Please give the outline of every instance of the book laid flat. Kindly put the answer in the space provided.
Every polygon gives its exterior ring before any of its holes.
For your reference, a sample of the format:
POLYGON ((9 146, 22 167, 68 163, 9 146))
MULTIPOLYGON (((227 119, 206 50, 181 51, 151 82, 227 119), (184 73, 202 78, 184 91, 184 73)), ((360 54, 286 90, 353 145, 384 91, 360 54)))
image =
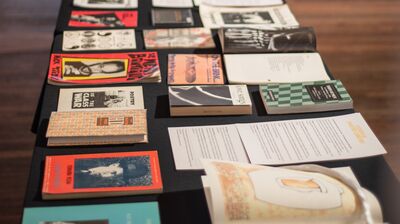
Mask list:
POLYGON ((275 223, 279 224, 290 223, 302 224, 315 223, 343 224, 348 223, 382 223, 382 209, 376 197, 370 191, 361 187, 350 168, 340 168, 332 169, 310 164, 306 165, 286 167, 271 167, 212 160, 204 160, 203 165, 207 175, 202 177, 203 184, 209 211, 213 223, 275 223))
POLYGON ((222 67, 221 56, 218 54, 168 54, 168 85, 203 85, 224 84, 224 79, 222 67))
POLYGON ((52 156, 46 156, 42 194, 43 199, 47 200, 104 197, 132 195, 161 193, 163 188, 157 151, 140 151, 136 152, 105 153, 93 154, 85 154, 52 156))
POLYGON ((172 116, 202 116, 225 115, 237 115, 252 114, 252 103, 246 85, 211 85, 209 86, 169 86, 169 92, 170 114, 172 116))
POLYGON ((209 28, 216 29, 226 27, 246 27, 267 28, 272 29, 289 28, 298 27, 299 24, 292 13, 287 5, 282 5, 266 7, 247 7, 243 8, 239 7, 214 7, 203 4, 201 4, 199 10, 202 22, 205 28, 209 28))
POLYGON ((173 8, 191 8, 193 7, 193 3, 192 0, 152 0, 152 3, 153 7, 173 8))
POLYGON ((132 10, 128 11, 93 11, 73 10, 69 21, 67 26, 74 27, 132 27, 136 27, 138 20, 138 15, 137 11, 132 10))
POLYGON ((194 24, 194 20, 192 12, 190 9, 165 9, 155 8, 151 10, 152 21, 152 25, 158 27, 169 27, 173 26, 184 27, 193 26, 194 24))
POLYGON ((24 208, 22 224, 111 224, 134 223, 143 223, 160 224, 160 216, 157 202, 137 202, 135 203, 125 203, 105 204, 87 205, 65 206, 41 207, 32 207, 24 208))
POLYGON ((48 139, 48 146, 64 146, 87 145, 125 144, 142 143, 148 143, 147 130, 146 110, 138 109, 130 110, 88 111, 64 112, 52 112, 50 118, 46 136, 48 139))
POLYGON ((228 81, 233 84, 247 84, 251 85, 273 83, 281 83, 302 82, 322 80, 331 80, 325 69, 322 59, 318 53, 276 53, 274 54, 224 54, 224 60, 228 81))
POLYGON ((141 86, 132 86, 128 87, 104 87, 88 88, 60 89, 57 112, 68 111, 93 111, 116 110, 139 109, 144 109, 143 91, 141 86))
POLYGON ((303 28, 275 30, 271 30, 251 28, 223 28, 219 30, 219 37, 222 49, 224 53, 270 53, 277 52, 281 53, 288 52, 312 52, 316 51, 316 37, 313 29, 309 27, 301 27, 303 28))
POLYGON ((353 108, 353 102, 351 97, 340 80, 327 80, 325 81, 304 82, 298 83, 281 83, 260 85, 260 94, 265 107, 268 114, 279 114, 300 113, 339 110, 349 109, 353 108))
POLYGON ((201 3, 218 7, 255 7, 266 6, 279 5, 284 4, 284 1, 282 0, 234 0, 201 0, 201 3))
POLYGON ((215 48, 212 34, 210 29, 204 28, 174 28, 172 29, 161 29, 143 30, 144 40, 146 49, 160 49, 183 48, 215 48))
POLYGON ((73 0, 73 5, 76 7, 86 8, 97 9, 118 9, 133 8, 137 8, 138 6, 138 0, 122 0, 114 1, 94 0, 73 0))
POLYGON ((63 34, 62 51, 89 51, 112 50, 123 50, 136 49, 135 30, 133 29, 117 29, 113 30, 107 29, 109 30, 91 30, 69 31, 64 31, 63 34))
POLYGON ((127 83, 156 83, 161 82, 161 76, 157 52, 132 52, 130 53, 94 54, 52 54, 51 56, 48 75, 48 83, 54 85, 62 85, 66 86, 71 85, 95 85, 104 84, 127 83))

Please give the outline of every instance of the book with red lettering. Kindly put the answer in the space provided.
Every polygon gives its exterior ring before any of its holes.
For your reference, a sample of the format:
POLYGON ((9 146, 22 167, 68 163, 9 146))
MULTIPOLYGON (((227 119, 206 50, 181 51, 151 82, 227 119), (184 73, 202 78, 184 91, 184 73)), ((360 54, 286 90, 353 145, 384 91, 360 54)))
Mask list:
POLYGON ((78 10, 72 10, 70 18, 68 25, 71 27, 137 27, 138 16, 137 11, 132 10, 126 11, 92 11, 84 10, 86 11, 78 10))
POLYGON ((46 156, 42 195, 43 199, 47 200, 60 199, 88 198, 131 195, 161 193, 163 188, 157 151, 140 151, 136 152, 105 153, 93 154, 82 154, 72 155, 50 156, 46 156))
POLYGON ((126 83, 154 83, 161 82, 161 78, 157 52, 134 52, 130 53, 93 54, 52 54, 51 57, 48 75, 48 83, 55 85, 96 85, 103 84, 126 83))

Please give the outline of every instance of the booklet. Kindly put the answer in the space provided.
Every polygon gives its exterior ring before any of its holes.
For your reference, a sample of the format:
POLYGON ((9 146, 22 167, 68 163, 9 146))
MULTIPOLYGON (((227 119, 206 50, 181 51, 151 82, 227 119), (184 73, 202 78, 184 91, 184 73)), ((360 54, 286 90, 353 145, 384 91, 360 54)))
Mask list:
POLYGON ((266 6, 279 5, 284 4, 284 0, 198 0, 203 4, 205 4, 220 7, 255 7, 266 6))
POLYGON ((164 27, 169 28, 174 26, 181 27, 186 27, 193 26, 194 24, 194 20, 193 15, 191 9, 167 9, 153 8, 151 11, 152 21, 152 25, 158 27, 164 27))
POLYGON ((322 60, 318 53, 276 53, 274 54, 224 54, 224 60, 228 81, 232 84, 246 84, 251 85, 273 83, 285 83, 302 82, 324 80, 331 80, 327 73, 322 60))
POLYGON ((118 9, 133 8, 137 8, 138 6, 138 0, 73 0, 73 5, 76 7, 86 8, 99 9, 118 9))
POLYGON ((69 21, 68 26, 73 27, 112 27, 110 28, 117 27, 136 27, 138 20, 138 12, 133 10, 129 11, 89 11, 73 10, 69 21))
POLYGON ((152 0, 152 3, 153 7, 157 7, 172 8, 191 8, 193 7, 193 3, 192 0, 152 0))

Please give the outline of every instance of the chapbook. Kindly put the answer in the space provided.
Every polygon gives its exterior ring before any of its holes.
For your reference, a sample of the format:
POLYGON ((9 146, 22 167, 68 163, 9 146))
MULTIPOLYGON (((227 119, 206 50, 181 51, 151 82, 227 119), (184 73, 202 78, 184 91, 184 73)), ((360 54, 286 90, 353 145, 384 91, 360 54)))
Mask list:
POLYGON ((203 4, 201 4, 199 9, 202 22, 205 27, 215 29, 225 27, 251 27, 275 29, 285 28, 289 28, 298 27, 299 24, 292 13, 287 5, 282 5, 266 7, 215 7, 203 4))
POLYGON ((266 109, 269 114, 280 114, 313 112, 337 110, 349 109, 353 108, 353 102, 351 97, 340 80, 327 80, 325 81, 304 82, 298 83, 281 83, 260 85, 260 92, 262 100, 266 109))
POLYGON ((138 0, 89 0, 73 0, 73 5, 76 7, 86 8, 99 9, 116 9, 133 8, 137 8, 138 4, 138 0))
POLYGON ((157 7, 172 8, 189 8, 193 7, 193 3, 192 0, 152 0, 152 3, 153 7, 157 7))
POLYGON ((383 223, 381 207, 376 197, 369 191, 361 187, 350 168, 342 168, 332 169, 314 165, 306 165, 276 168, 272 167, 212 160, 203 160, 203 164, 206 174, 202 179, 210 216, 213 223, 275 223, 279 224, 290 223, 302 224, 313 223, 359 223, 383 223))
POLYGON ((90 51, 113 50, 123 50, 136 49, 135 30, 133 29, 117 29, 113 30, 107 29, 109 30, 90 30, 68 31, 64 31, 63 34, 62 51, 90 51))
POLYGON ((91 11, 73 10, 68 24, 71 27, 137 27, 138 16, 137 11, 132 10, 130 11, 91 11))
POLYGON ((276 53, 274 54, 224 54, 224 60, 227 76, 229 83, 236 84, 246 84, 253 85, 258 84, 279 83, 303 82, 321 80, 330 80, 330 79, 325 69, 322 59, 318 53, 276 53))
POLYGON ((156 83, 161 82, 161 76, 158 59, 158 52, 131 52, 129 53, 95 54, 52 54, 51 56, 48 77, 48 83, 55 85, 95 85, 104 84, 127 83, 156 83))
POLYGON ((145 46, 148 49, 158 49, 181 48, 215 48, 215 46, 212 35, 211 30, 206 28, 175 28, 171 29, 161 29, 143 30, 145 46))
POLYGON ((122 203, 106 204, 86 205, 64 206, 36 207, 25 207, 23 213, 22 224, 114 224, 143 223, 160 224, 160 216, 157 202, 137 202, 135 203, 122 203))
POLYGON ((128 87, 107 87, 85 88, 67 88, 60 89, 57 112, 68 111, 93 111, 116 110, 139 109, 144 109, 143 91, 141 86, 132 86, 128 87))
POLYGON ((194 24, 194 20, 191 9, 164 9, 154 8, 151 12, 152 20, 152 24, 153 26, 162 27, 168 27, 175 26, 182 27, 193 26, 194 24))
POLYGON ((124 144, 141 143, 147 143, 147 127, 146 110, 140 109, 133 109, 129 110, 88 111, 66 112, 52 112, 50 118, 46 136, 48 139, 48 146, 63 146, 86 145, 124 144))
POLYGON ((42 194, 44 200, 103 197, 161 193, 163 188, 157 151, 138 151, 136 152, 104 153, 94 154, 83 154, 55 156, 46 156, 42 194))
POLYGON ((203 85, 220 84, 224 84, 224 79, 222 67, 221 56, 218 54, 168 54, 168 84, 173 85, 203 85))
POLYGON ((278 52, 282 53, 287 52, 312 52, 316 51, 316 38, 313 29, 308 27, 302 27, 304 28, 273 30, 250 28, 224 28, 219 30, 219 38, 221 42, 221 46, 224 53, 269 53, 278 52))
POLYGON ((246 85, 211 85, 209 86, 169 86, 169 92, 170 114, 172 116, 201 116, 224 115, 237 115, 252 114, 252 104, 246 85))

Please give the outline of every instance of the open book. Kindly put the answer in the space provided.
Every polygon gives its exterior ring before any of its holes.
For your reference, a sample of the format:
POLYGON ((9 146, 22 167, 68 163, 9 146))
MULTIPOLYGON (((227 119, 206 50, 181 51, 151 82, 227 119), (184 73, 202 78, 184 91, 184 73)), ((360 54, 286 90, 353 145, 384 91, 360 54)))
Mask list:
POLYGON ((350 168, 331 169, 314 165, 305 165, 280 168, 212 160, 202 160, 207 176, 202 176, 203 185, 211 218, 213 223, 333 223, 382 223, 382 214, 379 202, 374 195, 365 189, 361 188, 350 168))

